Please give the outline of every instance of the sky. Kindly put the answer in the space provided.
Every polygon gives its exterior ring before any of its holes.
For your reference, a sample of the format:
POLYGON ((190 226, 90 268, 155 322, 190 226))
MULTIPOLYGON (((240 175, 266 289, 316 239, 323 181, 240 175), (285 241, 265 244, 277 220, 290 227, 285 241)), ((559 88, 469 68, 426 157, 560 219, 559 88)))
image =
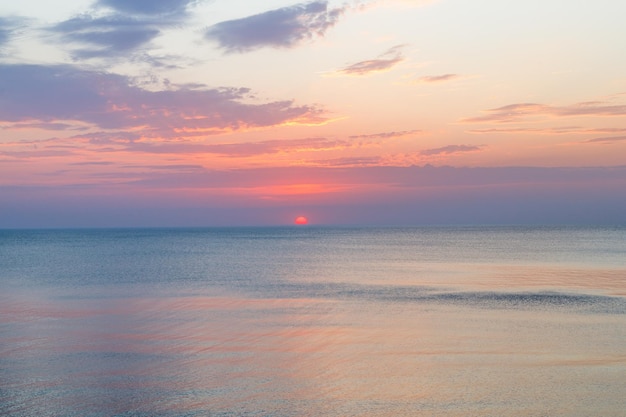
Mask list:
POLYGON ((0 228, 289 225, 302 215, 313 225, 535 224, 626 224, 626 53, 626 2, 619 0, 360 0, 295 2, 280 0, 26 0, 0 3, 0 228))

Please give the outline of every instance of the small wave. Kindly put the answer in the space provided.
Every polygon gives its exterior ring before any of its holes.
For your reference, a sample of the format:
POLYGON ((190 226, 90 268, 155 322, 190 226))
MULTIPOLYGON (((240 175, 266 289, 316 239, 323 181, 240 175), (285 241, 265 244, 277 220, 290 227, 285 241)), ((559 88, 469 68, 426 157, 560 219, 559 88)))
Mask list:
POLYGON ((626 314, 626 299, 618 297, 550 291, 536 292, 497 292, 487 291, 485 292, 448 292, 436 294, 431 296, 434 301, 494 308, 524 309, 547 308, 569 308, 596 313, 617 314, 626 314))
POLYGON ((278 285, 273 289, 281 294, 274 293, 273 296, 346 299, 358 299, 375 301, 394 302, 439 303, 494 309, 568 309, 583 312, 607 314, 626 314, 626 298, 617 296, 551 291, 531 291, 519 292, 446 290, 441 288, 425 286, 363 285, 359 284, 337 283, 314 283, 301 284, 292 283, 278 285))

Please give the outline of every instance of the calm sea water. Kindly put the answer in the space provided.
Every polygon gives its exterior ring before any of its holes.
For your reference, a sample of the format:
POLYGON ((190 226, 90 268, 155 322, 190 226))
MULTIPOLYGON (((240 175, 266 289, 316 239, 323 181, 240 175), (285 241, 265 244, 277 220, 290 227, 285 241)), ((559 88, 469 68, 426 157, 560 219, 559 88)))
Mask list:
POLYGON ((0 231, 0 415, 13 416, 603 416, 626 416, 626 228, 539 228, 517 227, 418 228, 345 228, 287 227, 271 228, 0 231))

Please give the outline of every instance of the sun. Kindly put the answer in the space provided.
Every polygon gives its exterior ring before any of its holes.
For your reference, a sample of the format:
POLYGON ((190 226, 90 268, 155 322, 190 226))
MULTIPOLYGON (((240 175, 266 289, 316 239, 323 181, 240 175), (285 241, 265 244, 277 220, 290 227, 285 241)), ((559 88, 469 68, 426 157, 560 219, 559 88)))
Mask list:
POLYGON ((307 218, 303 216, 300 216, 296 218, 294 222, 297 225, 305 225, 308 223, 308 219, 307 218))

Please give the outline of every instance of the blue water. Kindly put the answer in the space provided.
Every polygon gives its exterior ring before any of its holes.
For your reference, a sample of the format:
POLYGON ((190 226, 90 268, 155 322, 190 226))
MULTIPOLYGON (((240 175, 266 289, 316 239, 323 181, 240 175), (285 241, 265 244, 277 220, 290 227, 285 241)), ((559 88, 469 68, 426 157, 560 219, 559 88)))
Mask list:
POLYGON ((276 228, 65 230, 0 230, 0 415, 21 416, 463 416, 472 415, 515 416, 623 416, 626 403, 626 227, 469 227, 381 228, 284 227, 276 228))

